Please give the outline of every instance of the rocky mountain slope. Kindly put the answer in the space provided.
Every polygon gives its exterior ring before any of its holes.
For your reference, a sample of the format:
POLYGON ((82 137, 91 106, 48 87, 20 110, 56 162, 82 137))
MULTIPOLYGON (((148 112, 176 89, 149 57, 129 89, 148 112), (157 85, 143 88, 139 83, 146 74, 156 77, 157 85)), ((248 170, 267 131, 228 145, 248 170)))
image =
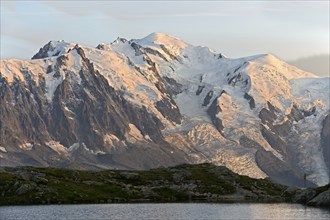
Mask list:
POLYGON ((232 59, 203 47, 190 45, 177 38, 159 33, 154 33, 142 39, 127 40, 120 37, 110 44, 100 44, 95 48, 59 41, 51 41, 29 60, 1 60, 0 94, 1 100, 1 139, 0 156, 1 166, 15 166, 22 165, 64 167, 80 169, 142 169, 186 163, 211 163, 225 166, 237 173, 256 178, 268 177, 280 183, 303 186, 305 173, 308 185, 324 185, 329 182, 330 154, 329 78, 321 78, 293 67, 271 55, 260 55, 236 59, 232 59))

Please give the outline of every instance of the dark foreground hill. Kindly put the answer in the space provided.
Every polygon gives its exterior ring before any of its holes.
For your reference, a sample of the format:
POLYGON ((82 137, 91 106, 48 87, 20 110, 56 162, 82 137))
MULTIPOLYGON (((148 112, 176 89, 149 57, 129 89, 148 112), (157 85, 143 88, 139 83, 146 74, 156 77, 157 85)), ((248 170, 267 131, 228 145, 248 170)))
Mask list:
POLYGON ((126 171, 114 170, 95 172, 71 170, 54 168, 34 168, 30 167, 12 168, 4 168, 1 172, 1 189, 2 193, 0 201, 2 205, 9 204, 33 204, 56 203, 100 203, 123 202, 177 202, 200 201, 214 202, 227 201, 289 201, 291 197, 286 191, 286 187, 280 185, 274 184, 268 180, 260 180, 238 175, 230 171, 229 169, 208 164, 202 164, 198 165, 182 165, 170 168, 161 168, 144 171, 126 171))
POLYGON ((297 190, 273 183, 267 179, 255 179, 233 173, 229 169, 209 164, 200 164, 198 165, 184 165, 168 168, 160 168, 144 171, 132 171, 112 170, 95 172, 89 171, 82 171, 54 168, 38 168, 30 167, 8 168, 1 168, 0 175, 0 188, 1 192, 0 205, 36 204, 108 203, 129 202, 248 202, 291 202, 293 201, 304 202, 304 197, 310 199, 321 192, 306 193, 299 191, 299 197, 297 197, 297 190))

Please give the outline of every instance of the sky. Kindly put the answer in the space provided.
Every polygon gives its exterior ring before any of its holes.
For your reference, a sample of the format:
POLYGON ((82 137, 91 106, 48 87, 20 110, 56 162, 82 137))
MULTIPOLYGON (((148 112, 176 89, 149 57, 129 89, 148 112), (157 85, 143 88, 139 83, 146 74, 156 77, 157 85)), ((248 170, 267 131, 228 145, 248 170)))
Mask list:
POLYGON ((271 53, 285 60, 290 60, 322 54, 329 54, 329 0, 319 1, 185 1, 66 1, 59 0, 47 1, 15 1, 1 0, 1 59, 15 58, 20 59, 29 59, 44 45, 51 40, 63 40, 89 46, 95 46, 101 43, 110 43, 118 37, 123 37, 127 39, 135 39, 142 38, 153 32, 161 32, 178 37, 191 44, 205 46, 233 58, 264 53, 271 53))

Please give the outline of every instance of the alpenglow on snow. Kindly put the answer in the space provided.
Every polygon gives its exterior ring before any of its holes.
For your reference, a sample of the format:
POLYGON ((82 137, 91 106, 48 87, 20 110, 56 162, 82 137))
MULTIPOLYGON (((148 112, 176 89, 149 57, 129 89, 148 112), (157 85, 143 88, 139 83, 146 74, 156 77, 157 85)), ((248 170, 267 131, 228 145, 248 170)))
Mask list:
POLYGON ((160 33, 154 33, 142 39, 127 40, 121 37, 109 44, 99 44, 96 48, 59 41, 50 41, 30 60, 1 60, 0 90, 1 94, 1 141, 0 154, 1 166, 16 166, 20 165, 65 167, 84 169, 143 169, 187 163, 200 163, 207 162, 227 167, 236 173, 256 178, 268 177, 280 183, 301 186, 306 173, 308 185, 323 185, 329 183, 330 155, 329 78, 321 78, 292 66, 269 54, 233 59, 212 51, 208 47, 193 46, 177 38, 160 33))

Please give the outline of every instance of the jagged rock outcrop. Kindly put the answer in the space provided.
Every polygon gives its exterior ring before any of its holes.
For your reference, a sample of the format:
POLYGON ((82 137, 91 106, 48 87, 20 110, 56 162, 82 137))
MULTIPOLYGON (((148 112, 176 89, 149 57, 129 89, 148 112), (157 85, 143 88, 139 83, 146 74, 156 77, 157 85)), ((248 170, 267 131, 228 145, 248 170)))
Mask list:
MULTIPOLYGON (((80 72, 74 73, 65 69, 70 55, 62 55, 57 58, 57 64, 54 70, 53 78, 66 78, 57 86, 50 103, 44 98, 45 84, 38 87, 31 81, 27 81, 28 85, 18 81, 10 85, 2 78, 2 102, 8 102, 16 98, 15 105, 20 107, 15 111, 11 111, 10 105, 2 105, 1 113, 2 131, 1 145, 18 150, 17 146, 21 146, 28 141, 32 152, 36 148, 42 147, 47 148, 48 143, 56 139, 55 148, 62 148, 63 152, 71 147, 84 148, 96 155, 93 162, 98 166, 114 166, 118 165, 125 168, 144 168, 185 162, 182 156, 165 156, 162 147, 172 148, 163 138, 161 130, 164 126, 158 118, 148 113, 145 107, 141 108, 127 101, 109 85, 106 79, 95 69, 93 65, 85 55, 82 48, 77 45, 68 53, 76 51, 82 60, 80 72), (147 151, 149 156, 143 156, 144 150, 140 153, 138 145, 143 145, 143 143, 135 143, 134 150, 128 150, 133 154, 129 157, 127 153, 113 152, 104 138, 109 134, 114 138, 118 147, 128 148, 133 143, 120 143, 129 139, 129 132, 135 132, 135 128, 139 133, 141 141, 148 136, 148 146, 153 149, 147 151), (110 152, 115 154, 110 161, 106 161, 103 155, 110 152), (163 154, 161 158, 156 159, 159 153, 163 154), (13 92, 6 87, 12 86, 13 92), (34 100, 30 97, 33 90, 34 100), (128 156, 129 160, 122 158, 128 156)), ((171 104, 160 100, 156 105, 164 116, 180 124, 180 114, 177 108, 171 115, 171 104)), ((67 160, 58 157, 46 159, 46 162, 31 155, 30 162, 24 161, 28 165, 43 166, 45 162, 54 164, 52 160, 67 160)), ((89 157, 89 155, 72 155, 80 160, 84 157, 89 157)), ((18 161, 21 154, 12 157, 18 161)), ((3 161, 1 165, 11 165, 3 161)), ((57 165, 62 166, 63 162, 57 165)))

